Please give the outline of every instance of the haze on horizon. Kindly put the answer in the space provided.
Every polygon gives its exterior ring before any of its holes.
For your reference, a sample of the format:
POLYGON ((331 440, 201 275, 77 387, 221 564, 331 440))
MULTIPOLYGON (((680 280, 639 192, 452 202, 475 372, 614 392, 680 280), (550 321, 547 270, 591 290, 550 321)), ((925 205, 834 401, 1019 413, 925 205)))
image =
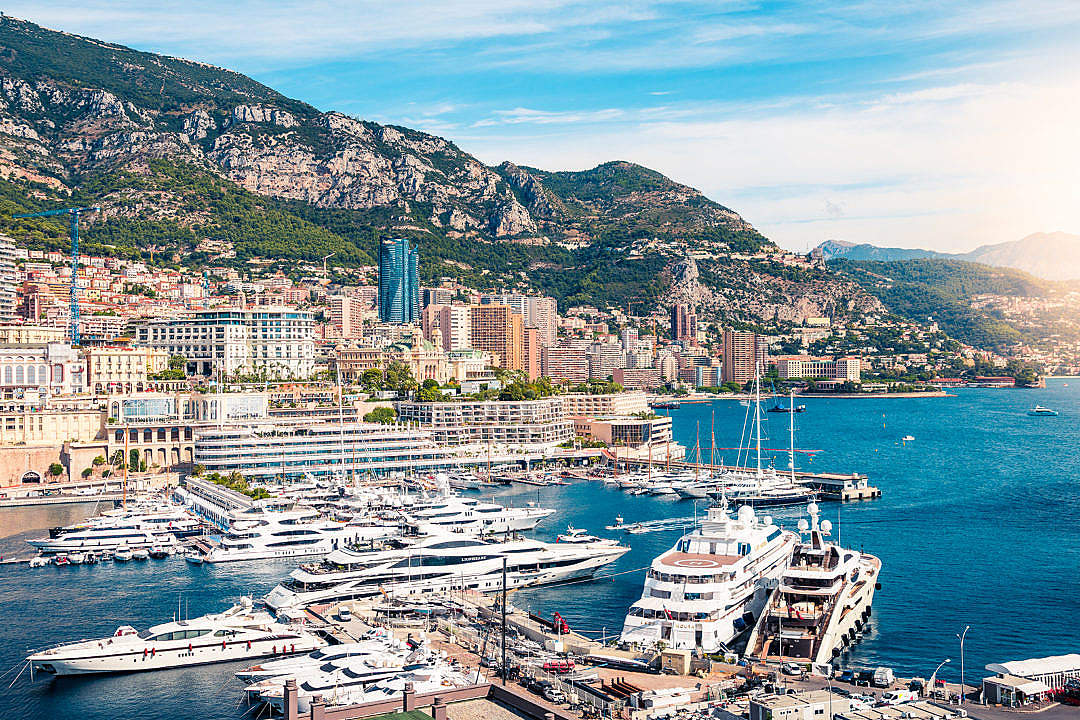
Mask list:
POLYGON ((255 2, 93 0, 17 1, 4 10, 48 27, 232 68, 317 107, 437 133, 492 165, 506 159, 547 169, 580 169, 619 158, 652 167, 736 210, 781 245, 803 251, 827 239, 958 252, 1047 230, 1080 233, 1080 136, 1074 127, 1080 104, 1080 4, 1069 0, 959 0, 953 3, 844 0, 808 9, 798 2, 725 1, 702 3, 591 0, 470 0, 459 2, 255 2))

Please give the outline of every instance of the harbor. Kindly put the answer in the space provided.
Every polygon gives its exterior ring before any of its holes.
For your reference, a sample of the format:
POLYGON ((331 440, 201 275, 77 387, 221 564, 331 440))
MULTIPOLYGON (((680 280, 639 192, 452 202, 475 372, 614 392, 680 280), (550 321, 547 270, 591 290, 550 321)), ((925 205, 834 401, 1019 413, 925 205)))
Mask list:
MULTIPOLYGON (((888 416, 881 432, 881 413, 872 409, 860 416, 846 415, 824 431, 808 421, 800 429, 808 445, 826 449, 814 458, 814 474, 846 476, 852 467, 888 490, 872 503, 822 504, 820 517, 833 525, 831 540, 848 548, 862 548, 882 559, 881 586, 873 600, 873 614, 835 662, 839 668, 891 667, 900 678, 929 677, 939 659, 956 653, 935 628, 966 622, 980 631, 968 649, 968 672, 978 674, 984 664, 1011 657, 1033 657, 1069 650, 1068 644, 1040 632, 988 636, 979 620, 945 604, 930 605, 936 620, 927 626, 909 611, 924 577, 946 589, 953 582, 973 582, 977 576, 968 563, 957 565, 933 550, 934 564, 919 563, 901 538, 941 532, 941 502, 982 518, 993 496, 970 485, 933 481, 945 474, 905 474, 913 446, 891 438, 888 425, 901 425, 923 439, 940 432, 926 415, 888 416), (838 443, 835 438, 864 436, 879 432, 857 448, 838 443)), ((539 507, 555 511, 523 534, 553 543, 571 527, 630 546, 631 550, 585 580, 511 590, 507 627, 523 641, 570 650, 580 674, 597 674, 597 688, 660 690, 650 678, 665 678, 669 688, 694 687, 703 680, 634 670, 637 663, 661 661, 657 656, 617 647, 626 612, 641 594, 646 566, 699 524, 707 506, 669 495, 629 494, 582 469, 558 475, 565 484, 537 486, 514 484, 459 491, 461 497, 513 508, 539 507), (615 529, 617 515, 629 526, 639 523, 646 532, 615 529), (552 625, 555 612, 566 624, 567 633, 552 625), (588 657, 605 659, 598 667, 588 657)), ((55 594, 76 593, 87 601, 58 613, 43 637, 16 639, 20 650, 77 637, 112 634, 121 623, 141 629, 175 616, 178 599, 189 617, 221 611, 242 594, 265 598, 305 560, 276 559, 194 564, 177 554, 158 560, 61 567, 6 566, 0 576, 0 589, 20 626, 55 594), (126 599, 122 609, 114 602, 118 592, 126 599)), ((141 705, 149 695, 160 708, 171 702, 197 703, 203 718, 236 718, 250 708, 237 704, 237 688, 227 677, 243 667, 225 664, 71 681, 38 679, 28 686, 25 676, 8 691, 29 694, 30 717, 46 717, 80 687, 107 694, 110 717, 141 705), (178 673, 189 679, 187 687, 164 689, 178 673)), ((385 598, 377 591, 370 599, 347 602, 352 618, 342 621, 339 602, 317 603, 300 612, 309 629, 332 643, 358 642, 368 627, 390 627, 406 633, 424 631, 435 641, 449 622, 431 596, 385 598)), ((452 615, 453 635, 461 639, 476 631, 469 616, 487 620, 488 652, 499 645, 499 568, 494 568, 492 589, 452 615)), ((955 447, 919 440, 920 466, 931 469, 976 457, 955 447)), ((574 683, 558 685, 564 674, 539 668, 517 690, 541 704, 547 687, 559 687, 564 698, 574 683)), ((720 663, 708 671, 709 687, 744 682, 745 667, 720 663)), ((765 510, 779 527, 795 533, 806 506, 765 510)), ((692 447, 697 417, 677 415, 676 439, 692 447)), ((1039 588, 1044 617, 1065 611, 1048 584, 1039 588)), ((1005 396, 964 391, 981 412, 983 402, 1003 403, 1005 396)), ((1047 511, 1043 505, 1009 506, 1029 519, 1047 511)), ((781 656, 773 649, 768 667, 757 674, 778 673, 781 656)), ((454 587, 439 597, 461 602, 462 588, 454 587)), ((943 670, 955 687, 957 660, 943 670)), ((497 668, 483 667, 484 674, 498 686, 497 668)), ((188 544, 213 539, 220 531, 183 541, 188 544)), ((1016 519, 995 528, 1009 537, 1016 519)), ((557 705, 558 712, 581 714, 564 702, 557 705)), ((1058 543, 1067 554, 1076 552, 1069 539, 1058 543)), ((1022 597, 1030 591, 1024 583, 1012 583, 1022 597)), ((480 658, 473 643, 459 651, 480 658)), ((4 655, 10 667, 25 655, 4 655)), ((981 527, 968 524, 964 533, 982 533, 981 527)), ((578 699, 596 696, 589 690, 577 690, 578 699)), ((1064 398, 1056 398, 1055 407, 1069 408, 1064 398)), ((217 498, 232 497, 220 488, 217 498)), ((943 541, 956 536, 946 529, 943 541)), ((1007 476, 993 473, 997 483, 1007 476)))

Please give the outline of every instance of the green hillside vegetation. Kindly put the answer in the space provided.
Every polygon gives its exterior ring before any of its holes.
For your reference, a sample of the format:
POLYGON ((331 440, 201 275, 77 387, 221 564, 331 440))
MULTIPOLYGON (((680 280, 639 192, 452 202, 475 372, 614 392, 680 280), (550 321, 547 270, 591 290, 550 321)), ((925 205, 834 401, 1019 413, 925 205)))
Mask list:
POLYGON ((830 266, 843 271, 882 301, 891 312, 916 322, 924 322, 932 316, 946 333, 976 347, 999 350, 1020 341, 1031 342, 1039 337, 1016 328, 997 312, 971 307, 975 295, 989 294, 1022 297, 1043 297, 1061 289, 1059 284, 1039 279, 1019 271, 948 259, 928 259, 884 262, 837 259, 829 262, 830 266))

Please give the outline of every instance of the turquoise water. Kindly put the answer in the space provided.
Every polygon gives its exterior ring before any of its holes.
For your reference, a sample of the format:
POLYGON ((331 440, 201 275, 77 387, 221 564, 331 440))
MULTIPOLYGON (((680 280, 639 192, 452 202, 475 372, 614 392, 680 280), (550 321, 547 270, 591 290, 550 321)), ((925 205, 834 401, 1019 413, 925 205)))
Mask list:
MULTIPOLYGON (((798 417, 797 447, 822 450, 809 462, 802 456, 798 465, 821 471, 864 472, 885 494, 880 500, 846 504, 824 503, 824 515, 838 525, 841 543, 880 555, 884 564, 871 632, 846 662, 855 665, 889 665, 903 673, 927 676, 945 656, 954 660, 944 671, 951 682, 959 678, 959 646, 954 634, 971 625, 965 648, 968 681, 982 676, 985 663, 1077 651, 1080 643, 1076 620, 1080 611, 1080 505, 1077 470, 1080 453, 1080 380, 1052 380, 1046 390, 960 390, 957 397, 913 399, 805 400, 809 410, 798 417), (1025 413, 1035 402, 1060 410, 1059 418, 1031 418, 1025 413), (910 434, 916 440, 903 445, 899 438, 910 434)), ((112 633, 119 624, 147 625, 169 619, 181 595, 190 615, 218 610, 239 593, 264 594, 293 567, 288 563, 194 566, 174 560, 67 568, 0 567, 0 672, 16 666, 29 647, 112 633)), ((0 697, 0 717, 171 718, 239 718, 248 708, 238 705, 239 687, 230 676, 239 665, 222 665, 146 674, 100 678, 20 680, 0 697)), ((515 603, 548 615, 559 610, 574 628, 595 636, 618 633, 626 607, 641 594, 642 568, 674 542, 679 531, 624 536, 633 549, 600 580, 558 588, 537 589, 517 594, 515 603)), ((537 530, 536 536, 550 539, 568 523, 602 534, 618 513, 630 521, 694 515, 692 502, 627 494, 592 481, 563 487, 502 490, 502 501, 520 503, 538 499, 560 513, 537 530)), ((737 446, 745 409, 730 400, 672 410, 677 439, 692 447, 698 422, 705 445, 714 411, 717 446, 737 446)), ((768 446, 787 446, 787 415, 772 414, 768 446)), ((772 513, 792 528, 800 511, 786 508, 772 513)), ((2 679, 6 688, 17 669, 2 679)))

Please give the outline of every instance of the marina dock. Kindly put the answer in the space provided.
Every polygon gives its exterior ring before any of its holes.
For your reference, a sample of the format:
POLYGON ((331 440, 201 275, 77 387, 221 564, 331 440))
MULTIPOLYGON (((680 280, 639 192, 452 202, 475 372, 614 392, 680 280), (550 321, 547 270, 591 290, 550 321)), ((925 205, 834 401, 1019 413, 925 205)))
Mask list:
MULTIPOLYGON (((842 501, 850 501, 881 498, 881 490, 875 486, 869 485, 867 476, 857 473, 848 474, 834 473, 813 473, 796 469, 794 473, 796 483, 812 488, 820 493, 823 499, 842 501)), ((676 470, 697 470, 703 473, 720 471, 750 473, 756 472, 754 468, 727 465, 703 463, 699 464, 685 461, 669 461, 661 459, 652 461, 653 471, 676 470)), ((647 459, 619 458, 618 462, 646 469, 650 464, 647 459)))

